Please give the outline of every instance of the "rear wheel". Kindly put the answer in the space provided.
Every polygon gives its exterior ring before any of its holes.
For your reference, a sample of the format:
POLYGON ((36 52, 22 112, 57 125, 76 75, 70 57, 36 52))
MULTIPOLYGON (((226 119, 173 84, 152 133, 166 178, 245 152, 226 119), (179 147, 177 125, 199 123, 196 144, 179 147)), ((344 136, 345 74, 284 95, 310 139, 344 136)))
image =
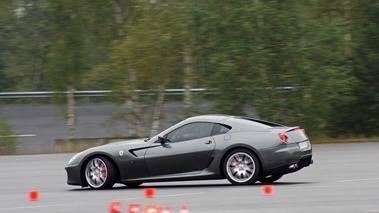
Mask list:
POLYGON ((223 167, 224 169, 224 173, 229 181, 233 184, 238 185, 246 185, 255 183, 259 174, 260 166, 257 158, 252 152, 245 149, 238 149, 234 150, 226 156, 223 167))
POLYGON ((281 175, 270 175, 264 176, 266 175, 262 175, 258 178, 258 182, 259 181, 262 183, 272 183, 280 179, 283 175, 279 174, 281 175))
POLYGON ((84 171, 84 175, 87 182, 90 187, 94 189, 103 189, 110 188, 114 185, 116 177, 116 171, 115 167, 112 163, 111 161, 104 157, 100 156, 98 157, 94 157, 90 159, 87 163, 84 171))

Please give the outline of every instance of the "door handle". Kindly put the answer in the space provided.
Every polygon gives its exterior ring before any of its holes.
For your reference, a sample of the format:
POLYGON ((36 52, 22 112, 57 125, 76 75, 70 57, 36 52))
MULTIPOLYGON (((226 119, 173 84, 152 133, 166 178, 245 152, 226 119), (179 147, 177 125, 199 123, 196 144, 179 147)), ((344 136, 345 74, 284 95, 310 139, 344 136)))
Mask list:
POLYGON ((210 140, 204 144, 208 144, 208 145, 212 143, 212 141, 210 140))

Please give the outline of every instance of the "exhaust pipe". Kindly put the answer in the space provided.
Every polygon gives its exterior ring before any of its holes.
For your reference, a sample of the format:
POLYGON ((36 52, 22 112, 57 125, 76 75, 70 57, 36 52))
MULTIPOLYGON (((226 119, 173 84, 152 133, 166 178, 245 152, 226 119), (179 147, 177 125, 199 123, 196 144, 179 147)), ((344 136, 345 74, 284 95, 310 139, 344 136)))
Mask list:
POLYGON ((289 169, 297 169, 298 168, 298 164, 296 162, 295 164, 291 164, 289 167, 289 169))

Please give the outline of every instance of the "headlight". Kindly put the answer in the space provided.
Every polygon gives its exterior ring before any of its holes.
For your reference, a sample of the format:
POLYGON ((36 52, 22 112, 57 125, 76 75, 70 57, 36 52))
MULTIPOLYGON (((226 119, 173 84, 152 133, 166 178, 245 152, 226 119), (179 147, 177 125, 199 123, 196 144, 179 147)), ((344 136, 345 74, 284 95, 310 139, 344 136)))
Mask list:
POLYGON ((69 160, 68 165, 70 164, 75 160, 76 156, 77 155, 74 156, 69 160))
POLYGON ((68 163, 68 165, 73 164, 77 158, 77 156, 78 156, 83 152, 79 152, 81 153, 78 153, 71 158, 68 163))

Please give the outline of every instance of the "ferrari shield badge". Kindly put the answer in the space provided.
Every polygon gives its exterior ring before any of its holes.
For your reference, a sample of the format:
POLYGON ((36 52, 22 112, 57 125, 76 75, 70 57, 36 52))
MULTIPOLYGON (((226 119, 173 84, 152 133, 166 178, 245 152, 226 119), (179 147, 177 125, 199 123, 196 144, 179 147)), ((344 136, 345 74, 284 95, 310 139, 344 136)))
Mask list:
POLYGON ((125 151, 120 150, 122 151, 119 151, 119 155, 122 156, 123 156, 124 152, 125 151))

